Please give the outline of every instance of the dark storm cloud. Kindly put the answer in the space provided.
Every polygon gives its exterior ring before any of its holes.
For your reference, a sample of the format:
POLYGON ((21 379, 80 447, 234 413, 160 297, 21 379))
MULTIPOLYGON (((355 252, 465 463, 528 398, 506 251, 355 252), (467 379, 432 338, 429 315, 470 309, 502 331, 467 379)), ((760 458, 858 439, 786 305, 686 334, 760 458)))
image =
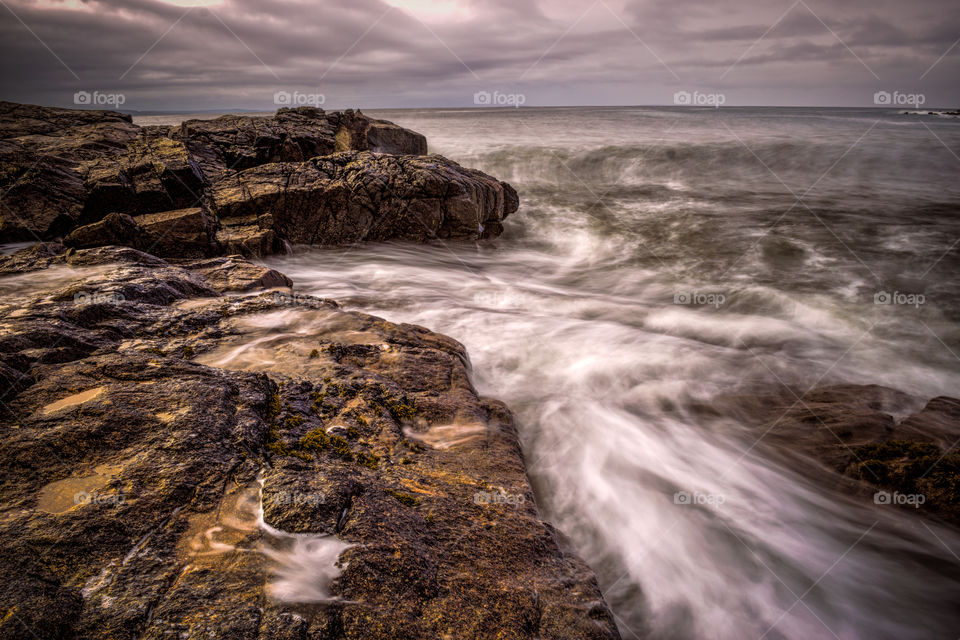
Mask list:
POLYGON ((75 91, 121 92, 131 109, 274 108, 274 91, 324 94, 327 106, 421 106, 472 105, 477 90, 525 93, 527 104, 668 103, 677 89, 726 91, 728 103, 805 104, 870 104, 875 90, 925 91, 930 105, 954 106, 960 102, 960 89, 955 81, 960 63, 960 45, 927 71, 960 37, 960 22, 951 0, 925 0, 913 3, 855 0, 839 5, 818 1, 607 0, 576 2, 571 0, 401 1, 394 7, 380 0, 321 3, 296 0, 226 0, 208 8, 179 6, 159 0, 2 0, 0 11, 0 91, 4 99, 70 105, 75 91))

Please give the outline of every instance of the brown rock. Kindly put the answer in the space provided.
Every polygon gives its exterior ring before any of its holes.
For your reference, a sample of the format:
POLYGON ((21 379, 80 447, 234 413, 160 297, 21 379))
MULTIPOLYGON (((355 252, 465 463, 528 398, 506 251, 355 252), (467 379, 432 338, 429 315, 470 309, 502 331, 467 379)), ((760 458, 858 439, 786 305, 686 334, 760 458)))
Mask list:
POLYGON ((138 127, 132 124, 130 116, 108 111, 79 111, 0 102, 0 191, 4 192, 5 206, 0 214, 0 241, 47 239, 68 233, 80 220, 87 200, 87 192, 80 167, 81 163, 121 155, 138 134, 138 127))
POLYGON ((214 222, 201 207, 191 208, 137 216, 135 220, 149 236, 151 245, 144 249, 159 256, 180 258, 201 257, 209 256, 214 252, 215 231, 214 222))
POLYGON ((9 634, 68 639, 203 637, 261 640, 342 638, 346 640, 537 638, 612 640, 619 637, 592 573, 537 514, 510 412, 503 404, 478 396, 469 379, 464 348, 456 341, 421 328, 340 309, 330 301, 282 292, 222 298, 216 290, 240 281, 270 284, 263 270, 235 257, 173 265, 129 248, 100 248, 57 253, 76 270, 48 273, 33 290, 12 289, 9 278, 0 282, 0 312, 5 318, 5 333, 0 339, 0 379, 13 381, 0 413, 0 465, 0 585, 4 606, 18 617, 9 634), (299 576, 287 596, 276 588, 299 576), (266 526, 258 524, 261 502, 266 526))
POLYGON ((111 213, 99 221, 94 223, 76 228, 64 239, 63 244, 68 247, 79 249, 110 245, 126 246, 141 249, 147 249, 151 243, 145 229, 141 226, 129 215, 116 213, 111 213))

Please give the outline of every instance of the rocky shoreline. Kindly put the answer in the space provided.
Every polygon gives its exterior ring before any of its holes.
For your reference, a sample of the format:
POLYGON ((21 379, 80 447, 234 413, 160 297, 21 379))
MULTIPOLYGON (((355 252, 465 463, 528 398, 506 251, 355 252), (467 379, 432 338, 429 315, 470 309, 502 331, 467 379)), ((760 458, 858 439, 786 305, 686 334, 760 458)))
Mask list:
MULTIPOLYGON (((138 127, 120 113, 79 111, 0 103, 3 208, 0 212, 0 241, 32 244, 0 258, 0 457, 5 471, 0 512, 0 638, 511 639, 613 639, 621 637, 593 573, 537 510, 510 409, 472 387, 468 354, 457 341, 426 329, 343 309, 334 301, 301 294, 288 276, 250 261, 291 247, 389 240, 480 239, 496 236, 520 202, 511 185, 428 152, 424 136, 359 113, 283 108, 273 117, 230 116, 171 127, 138 127)), ((960 457, 955 450, 960 401, 942 396, 924 403, 890 388, 850 385, 719 398, 700 409, 705 420, 728 419, 756 434, 758 454, 778 457, 820 486, 921 517, 960 525, 960 457), (923 502, 897 502, 896 496, 923 496, 923 502)))
POLYGON ((4 103, 0 109, 7 204, 0 228, 2 241, 43 240, 1 258, 0 359, 3 484, 0 638, 619 638, 593 572, 570 551, 562 535, 538 516, 510 410, 500 402, 479 396, 470 381, 468 355, 457 341, 419 327, 343 310, 333 301, 295 293, 289 277, 245 259, 280 250, 288 243, 324 244, 386 239, 479 238, 500 234, 502 218, 518 208, 516 193, 505 183, 426 152, 420 135, 352 112, 328 113, 313 109, 282 110, 273 118, 229 117, 172 128, 136 127, 122 114, 60 110, 4 103), (273 331, 305 319, 313 332, 273 331), (253 338, 257 348, 251 357, 234 358, 253 338))
POLYGON ((338 244, 363 241, 488 238, 502 233, 502 221, 519 207, 517 195, 510 185, 437 155, 428 155, 424 136, 355 111, 328 112, 315 108, 280 109, 273 117, 225 116, 211 120, 189 120, 176 127, 136 126, 128 115, 107 111, 79 111, 0 102, 0 185, 6 206, 0 212, 0 242, 61 240, 72 248, 113 245, 130 246, 164 258, 192 258, 236 254, 257 257, 281 251, 290 244, 338 244))

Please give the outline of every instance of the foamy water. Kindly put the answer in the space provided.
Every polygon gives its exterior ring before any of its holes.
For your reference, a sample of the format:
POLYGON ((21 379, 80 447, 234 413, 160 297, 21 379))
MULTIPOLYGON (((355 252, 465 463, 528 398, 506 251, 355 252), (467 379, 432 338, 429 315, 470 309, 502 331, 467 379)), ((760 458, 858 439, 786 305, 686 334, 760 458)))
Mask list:
POLYGON ((960 624, 960 538, 952 531, 899 510, 868 504, 833 492, 785 467, 744 425, 704 417, 695 407, 721 394, 843 382, 886 384, 926 399, 939 394, 958 395, 960 376, 955 240, 960 236, 958 162, 937 138, 960 150, 957 122, 869 110, 691 110, 618 108, 391 112, 378 114, 427 134, 431 150, 513 182, 524 202, 500 239, 484 243, 391 244, 307 250, 267 261, 293 278, 299 291, 336 299, 347 306, 446 333, 467 345, 479 390, 507 401, 517 414, 526 457, 543 513, 572 537, 580 553, 596 570, 625 638, 955 638, 960 624), (896 295, 894 304, 875 304, 875 296, 896 295))

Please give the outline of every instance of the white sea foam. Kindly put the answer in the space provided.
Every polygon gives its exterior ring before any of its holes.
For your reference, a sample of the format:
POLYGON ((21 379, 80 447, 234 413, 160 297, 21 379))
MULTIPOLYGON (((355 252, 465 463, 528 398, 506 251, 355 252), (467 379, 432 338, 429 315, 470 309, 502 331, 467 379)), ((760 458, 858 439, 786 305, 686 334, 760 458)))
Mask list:
MULTIPOLYGON (((960 204, 955 161, 922 129, 904 127, 893 113, 844 156, 877 116, 873 112, 737 110, 706 114, 622 108, 510 113, 398 112, 384 115, 428 134, 433 149, 514 182, 524 203, 501 238, 484 244, 382 244, 346 249, 316 249, 267 260, 296 281, 298 288, 395 321, 413 322, 452 336, 467 345, 479 391, 506 400, 516 412, 527 461, 544 514, 571 536, 578 550, 595 568, 625 637, 675 638, 909 638, 954 637, 960 621, 959 536, 911 514, 854 500, 799 475, 755 440, 758 434, 740 424, 703 415, 695 407, 721 394, 835 383, 879 383, 927 398, 960 390, 960 362, 944 347, 960 330, 955 255, 947 252, 960 230, 952 214, 960 204), (920 309, 873 304, 875 291, 923 282, 932 301, 920 309), (722 293, 720 305, 677 303, 677 293, 722 293), (801 206, 780 179, 798 195, 816 183, 801 206), (766 167, 722 125, 726 124, 755 151, 766 167)), ((929 122, 946 142, 960 149, 960 132, 947 121, 929 122)))

